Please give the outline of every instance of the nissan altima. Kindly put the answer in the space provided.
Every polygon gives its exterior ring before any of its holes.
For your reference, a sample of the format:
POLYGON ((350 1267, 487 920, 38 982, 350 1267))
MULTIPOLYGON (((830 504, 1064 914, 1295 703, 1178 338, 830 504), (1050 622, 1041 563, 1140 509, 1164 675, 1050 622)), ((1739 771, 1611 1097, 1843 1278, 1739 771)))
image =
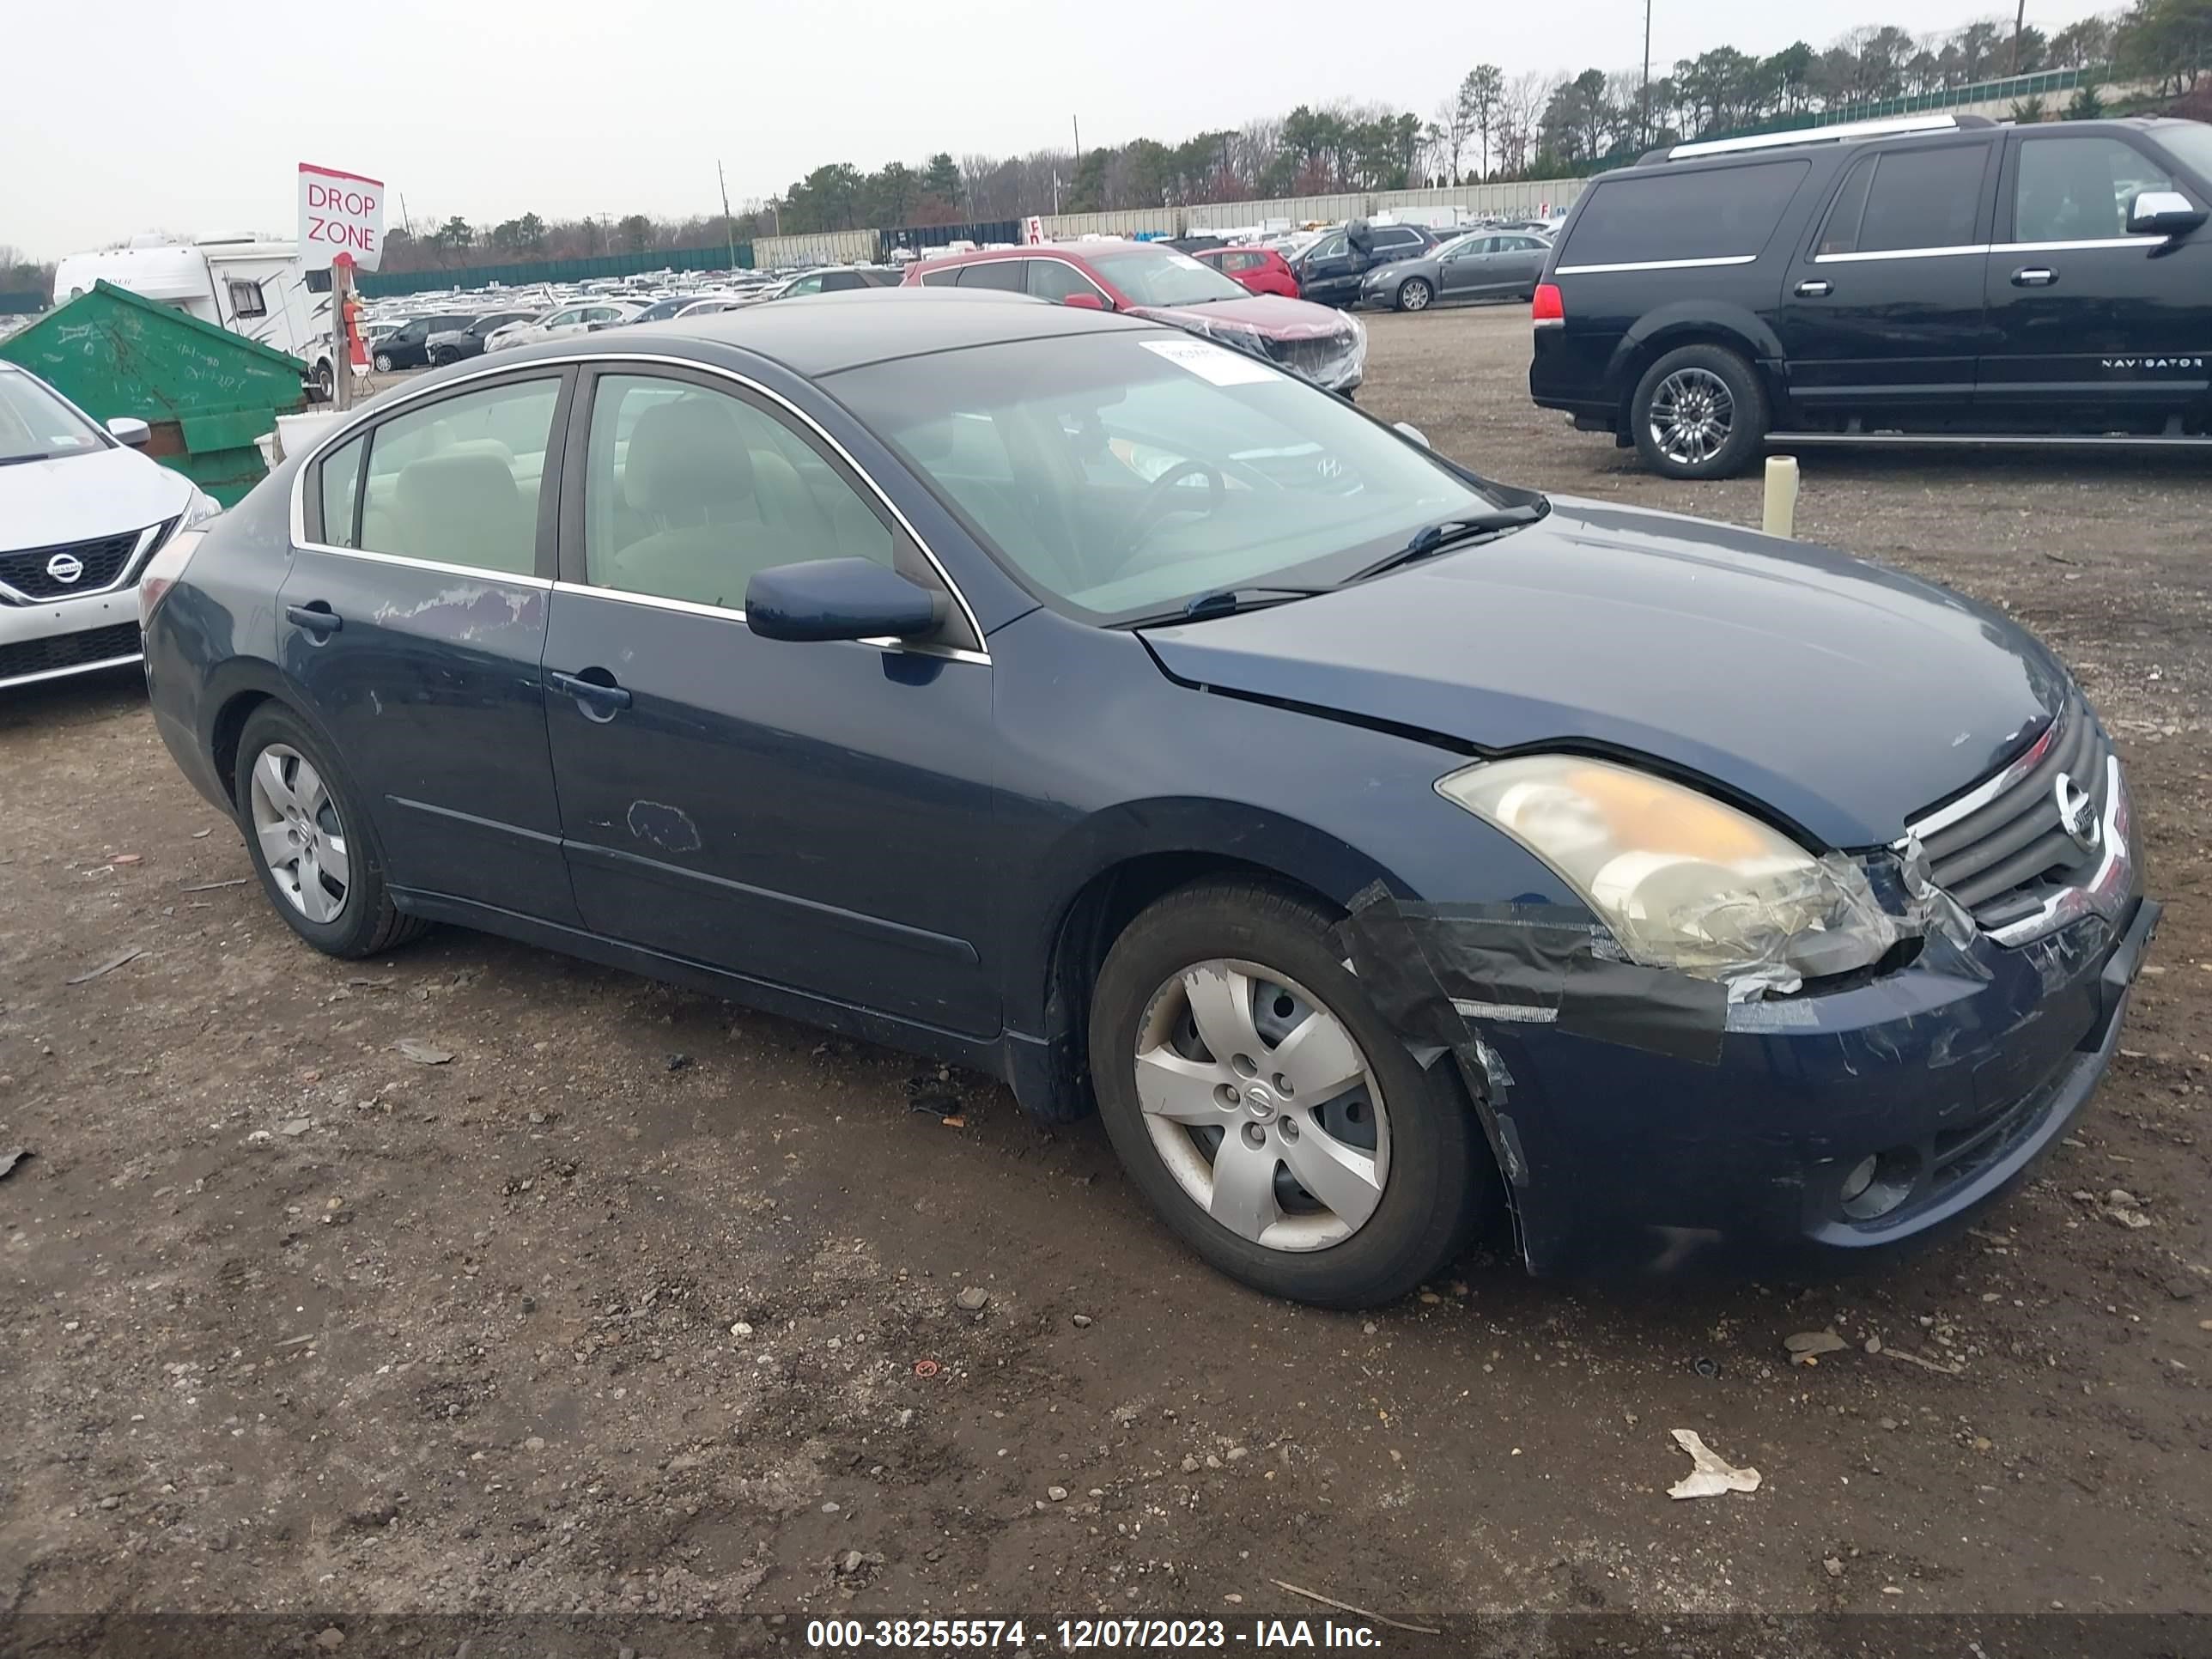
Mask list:
POLYGON ((1494 1224, 1533 1270, 1752 1250, 1854 1261, 1927 1236, 1993 1199, 2068 1128, 2106 1068, 2160 906, 2143 896, 2124 769, 2089 702, 2046 649, 1996 611, 1876 563, 1738 529, 1495 483, 1265 362, 1142 319, 927 289, 818 299, 561 340, 425 376, 361 410, 210 526, 168 543, 141 588, 159 732, 191 782, 237 823, 271 908, 312 947, 355 958, 456 923, 628 968, 996 1074, 1041 1118, 1097 1112, 1135 1187, 1200 1256, 1252 1286, 1322 1304, 1364 1305, 1403 1294, 1494 1224))

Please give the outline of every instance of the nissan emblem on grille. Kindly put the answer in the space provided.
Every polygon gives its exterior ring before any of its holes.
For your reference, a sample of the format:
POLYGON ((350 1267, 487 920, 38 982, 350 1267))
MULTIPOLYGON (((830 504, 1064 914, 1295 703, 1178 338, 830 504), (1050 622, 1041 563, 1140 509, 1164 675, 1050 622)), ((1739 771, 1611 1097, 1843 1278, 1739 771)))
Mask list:
POLYGON ((2054 781, 2054 795, 2062 830, 2085 853, 2095 852, 2101 838, 2101 827, 2097 819, 2094 799, 2089 792, 2076 784, 2068 773, 2061 771, 2054 781))
POLYGON ((46 562, 46 570, 48 576, 57 582, 66 585, 76 583, 82 574, 84 568, 81 560, 69 552, 58 552, 46 562))

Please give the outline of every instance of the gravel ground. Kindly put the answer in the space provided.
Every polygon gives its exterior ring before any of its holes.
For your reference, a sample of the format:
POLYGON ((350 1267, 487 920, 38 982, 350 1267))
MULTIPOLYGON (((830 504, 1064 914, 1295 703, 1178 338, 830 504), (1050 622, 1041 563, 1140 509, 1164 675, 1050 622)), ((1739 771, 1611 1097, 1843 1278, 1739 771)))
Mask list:
MULTIPOLYGON (((2054 642, 2095 697, 2126 752, 2156 890, 2172 903, 2115 1069, 2077 1135, 1971 1234, 1881 1274, 1840 1283, 1538 1283, 1481 1254, 1398 1309, 1346 1317, 1272 1304, 1210 1274, 1143 1213, 1094 1123, 1045 1133, 998 1086, 610 971, 452 930, 373 965, 330 962, 295 943, 251 883, 240 837, 172 769, 131 675, 9 694, 0 707, 0 1145, 33 1152, 0 1182, 0 1370, 15 1407, 0 1448, 0 1607, 23 1613, 276 1610, 301 1621, 393 1611, 905 1615, 1324 1611, 1275 1589, 1281 1579, 1401 1618, 1499 1610, 2212 1610, 2206 1380, 2212 1358, 2203 1127, 2212 980, 2205 891, 2208 466, 2202 459, 1808 456, 1801 530, 1998 602, 2054 642), (1670 1503, 1680 1426, 1765 1476, 1756 1493, 1670 1503), (1784 1337, 1832 1327, 1852 1345, 1808 1368, 1786 1363, 1784 1337), (913 1110, 915 1090, 957 1097, 957 1119, 913 1110)), ((1758 484, 1668 485, 1526 402, 1524 318, 1483 310, 1374 319, 1367 407, 1423 426, 1438 447, 1513 481, 1755 522, 1758 484)))

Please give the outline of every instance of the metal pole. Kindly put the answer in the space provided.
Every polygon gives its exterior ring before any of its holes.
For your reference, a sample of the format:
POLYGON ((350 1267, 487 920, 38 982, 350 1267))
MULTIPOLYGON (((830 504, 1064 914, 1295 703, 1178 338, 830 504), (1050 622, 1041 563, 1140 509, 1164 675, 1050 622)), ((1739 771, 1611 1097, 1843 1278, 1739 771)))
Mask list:
POLYGON ((1071 121, 1074 143, 1075 153, 1079 165, 1082 156, 1082 149, 1079 133, 1079 118, 1072 113, 1071 121))
POLYGON ((354 390, 350 338, 346 319, 347 306, 353 291, 353 270, 350 258, 341 258, 331 265, 332 365, 332 402, 335 409, 342 413, 352 408, 354 390))
POLYGON ((726 237, 731 269, 734 270, 737 264, 734 248, 734 228, 726 191, 726 183, 722 164, 718 158, 717 166, 718 180, 726 227, 726 237))
POLYGON ((1649 149, 1652 139, 1650 112, 1650 40, 1653 0, 1645 0, 1640 121, 1642 131, 1641 147, 1649 149))
POLYGON ((2022 33, 2024 27, 2025 0, 2019 0, 2016 7, 2015 27, 2011 44, 2010 64, 2010 74, 2016 76, 2020 73, 2020 58, 2022 33))

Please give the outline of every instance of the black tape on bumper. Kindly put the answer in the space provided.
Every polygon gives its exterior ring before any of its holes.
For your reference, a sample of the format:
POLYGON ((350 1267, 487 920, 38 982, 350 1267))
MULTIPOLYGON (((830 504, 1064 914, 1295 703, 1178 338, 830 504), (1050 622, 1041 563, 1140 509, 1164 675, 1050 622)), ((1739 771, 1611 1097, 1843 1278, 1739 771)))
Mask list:
POLYGON ((1462 1050, 1483 1023, 1549 1024, 1564 1032, 1705 1065, 1718 1064, 1728 1018, 1725 985, 1622 961, 1598 951, 1600 935, 1577 911, 1548 905, 1427 904, 1398 901, 1377 883, 1358 896, 1338 933, 1346 954, 1387 1018, 1407 1037, 1462 1050))

